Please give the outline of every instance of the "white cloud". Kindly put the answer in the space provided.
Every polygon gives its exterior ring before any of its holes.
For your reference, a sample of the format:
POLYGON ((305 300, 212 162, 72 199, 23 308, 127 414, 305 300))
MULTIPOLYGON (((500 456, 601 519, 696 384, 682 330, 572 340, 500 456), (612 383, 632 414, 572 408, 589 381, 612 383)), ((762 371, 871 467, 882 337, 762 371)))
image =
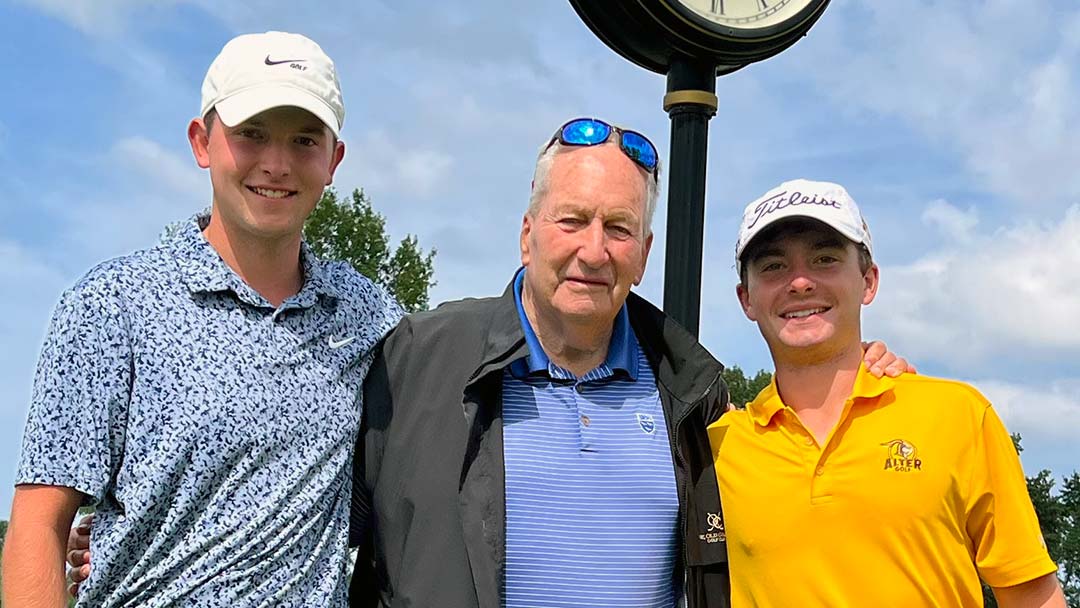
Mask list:
POLYGON ((446 181, 454 164, 454 158, 443 151, 424 145, 412 145, 408 142, 393 138, 384 130, 376 129, 363 134, 358 142, 349 147, 347 155, 359 174, 361 183, 373 189, 390 190, 419 197, 427 197, 437 192, 439 185, 446 181))
POLYGON ((927 224, 937 226, 948 239, 965 243, 972 239, 974 230, 978 223, 978 216, 974 207, 969 207, 967 211, 961 210, 942 199, 932 201, 922 213, 922 221, 927 224))
MULTIPOLYGON (((100 156, 90 160, 90 165, 98 169, 103 178, 87 191, 61 196, 66 200, 80 200, 80 204, 59 208, 66 234, 64 245, 74 259, 103 259, 153 245, 166 224, 189 216, 199 209, 209 206, 211 199, 208 178, 189 156, 175 153, 148 138, 137 136, 119 140, 100 156)), ((60 190, 75 188, 75 184, 57 184, 60 190)))
POLYGON ((1065 352, 1080 356, 1080 228, 1080 205, 1073 205, 1059 221, 1043 224, 1021 223, 952 244, 909 265, 882 269, 882 292, 877 303, 866 311, 869 320, 886 335, 892 336, 898 350, 914 360, 941 360, 955 355, 958 344, 963 347, 965 357, 981 358, 1000 353, 1032 359, 1053 357, 1065 352))
POLYGON ((107 165, 132 170, 156 191, 169 191, 182 196, 195 197, 204 196, 206 189, 206 176, 197 166, 191 157, 183 157, 142 136, 133 136, 117 141, 104 160, 107 165))
POLYGON ((1026 438, 1035 441, 1040 439, 1057 440, 1075 440, 1080 426, 1080 379, 1053 382, 1045 386, 1024 385, 996 380, 980 380, 972 382, 993 404, 995 409, 1011 432, 1019 432, 1026 438))
POLYGON ((96 37, 106 37, 127 29, 131 15, 141 9, 151 8, 159 10, 178 1, 167 2, 163 0, 18 0, 22 3, 36 8, 42 12, 57 18, 86 34, 96 37))
POLYGON ((13 241, 0 238, 0 283, 11 289, 10 293, 19 294, 19 297, 5 298, 5 314, 0 315, 0 326, 4 327, 5 332, 23 325, 18 314, 12 314, 12 306, 38 317, 39 312, 36 303, 24 309, 22 302, 32 302, 42 295, 54 297, 65 282, 63 273, 44 261, 32 250, 13 241))
POLYGON ((897 117, 944 148, 959 151, 972 174, 982 180, 980 187, 1022 204, 1045 208, 1080 197, 1080 174, 1073 169, 1080 161, 1080 149, 1070 135, 1080 129, 1080 105, 1073 102, 1080 94, 1080 65, 1076 37, 1080 23, 1074 4, 1048 5, 1035 12, 1018 0, 998 0, 981 3, 976 11, 968 3, 921 0, 900 3, 863 0, 843 10, 832 9, 810 35, 814 43, 800 48, 798 59, 823 92, 848 111, 897 117), (832 69, 816 69, 824 63, 832 69))
POLYGON ((0 519, 9 504, 15 466, 11 458, 17 455, 37 357, 50 313, 60 293, 72 280, 45 261, 34 251, 16 242, 0 238, 0 283, 11 296, 5 298, 4 314, 0 316, 0 344, 5 345, 0 351, 0 384, 6 388, 0 394, 0 444, 5 465, 0 473, 0 519))

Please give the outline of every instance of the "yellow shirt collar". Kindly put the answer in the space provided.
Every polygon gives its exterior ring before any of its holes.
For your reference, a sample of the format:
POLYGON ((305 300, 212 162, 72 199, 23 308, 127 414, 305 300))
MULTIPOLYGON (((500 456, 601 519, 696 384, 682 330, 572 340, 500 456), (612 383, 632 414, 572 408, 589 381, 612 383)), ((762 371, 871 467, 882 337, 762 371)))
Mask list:
MULTIPOLYGON (((775 372, 770 384, 762 390, 752 402, 747 405, 747 409, 756 425, 763 427, 767 426, 778 412, 786 408, 780 397, 776 384, 775 372)), ((887 376, 876 378, 861 363, 851 394, 852 400, 876 398, 889 391, 895 386, 895 380, 887 376)))

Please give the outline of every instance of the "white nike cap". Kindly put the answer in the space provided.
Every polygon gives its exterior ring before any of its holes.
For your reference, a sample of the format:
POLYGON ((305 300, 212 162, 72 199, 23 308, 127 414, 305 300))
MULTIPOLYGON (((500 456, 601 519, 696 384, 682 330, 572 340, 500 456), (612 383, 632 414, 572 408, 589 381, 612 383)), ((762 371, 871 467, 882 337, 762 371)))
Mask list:
POLYGON ((225 126, 234 126, 259 113, 275 107, 292 106, 309 111, 325 123, 335 136, 339 136, 345 113, 340 86, 334 64, 317 43, 299 34, 271 31, 266 33, 241 35, 229 41, 210 66, 202 86, 201 117, 214 107, 225 126))
POLYGON ((855 243, 864 245, 872 257, 872 242, 868 227, 856 203, 842 186, 834 183, 798 179, 783 183, 752 202, 745 209, 738 237, 735 253, 737 272, 741 275, 742 256, 750 242, 766 228, 780 220, 791 218, 809 218, 827 225, 855 243))

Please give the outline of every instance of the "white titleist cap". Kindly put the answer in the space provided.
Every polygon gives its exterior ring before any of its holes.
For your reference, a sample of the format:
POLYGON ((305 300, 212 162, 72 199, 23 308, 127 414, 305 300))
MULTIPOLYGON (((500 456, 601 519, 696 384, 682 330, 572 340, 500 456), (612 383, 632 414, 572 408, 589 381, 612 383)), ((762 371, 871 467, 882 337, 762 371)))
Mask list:
POLYGON ((735 253, 737 271, 741 274, 741 258, 749 243, 767 227, 780 220, 799 217, 813 219, 825 224, 857 244, 863 244, 872 255, 872 245, 869 229, 856 203, 842 186, 834 183, 799 179, 785 182, 749 204, 745 209, 739 232, 735 253))
POLYGON ((335 67, 332 61, 315 42, 301 35, 273 31, 265 33, 240 35, 225 45, 208 70, 202 86, 201 117, 214 107, 222 122, 233 127, 259 113, 275 107, 294 106, 308 111, 321 119, 337 137, 344 122, 344 105, 335 67))

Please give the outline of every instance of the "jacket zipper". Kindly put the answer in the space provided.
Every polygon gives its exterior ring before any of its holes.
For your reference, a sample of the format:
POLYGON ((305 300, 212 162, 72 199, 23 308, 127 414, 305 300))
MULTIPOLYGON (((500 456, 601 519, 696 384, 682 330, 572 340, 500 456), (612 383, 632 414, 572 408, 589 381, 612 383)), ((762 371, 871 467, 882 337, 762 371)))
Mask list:
MULTIPOLYGON (((682 425, 686 418, 694 408, 690 408, 672 427, 676 431, 668 436, 676 461, 679 466, 676 472, 678 494, 680 499, 678 530, 682 547, 682 553, 684 577, 683 586, 683 599, 685 600, 687 573, 689 569, 687 529, 686 518, 686 507, 690 499, 685 490, 685 480, 686 474, 680 475, 677 471, 686 469, 687 465, 680 446, 677 441, 682 425)), ((717 383, 722 377, 722 370, 698 397, 689 403, 698 403, 713 390, 717 383)), ((671 395, 670 390, 665 389, 671 395)))
MULTIPOLYGON (((721 371, 698 397, 688 403, 693 404, 698 403, 713 390, 722 377, 722 371, 721 371)), ((672 445, 673 450, 680 464, 685 464, 685 460, 682 454, 681 446, 677 444, 676 437, 669 437, 669 440, 672 445)), ((693 408, 687 412, 677 421, 676 421, 672 428, 676 431, 676 436, 683 422, 693 408)), ((665 385, 665 389, 670 395, 672 392, 665 385)), ((726 407, 727 404, 722 404, 722 407, 726 407)))

